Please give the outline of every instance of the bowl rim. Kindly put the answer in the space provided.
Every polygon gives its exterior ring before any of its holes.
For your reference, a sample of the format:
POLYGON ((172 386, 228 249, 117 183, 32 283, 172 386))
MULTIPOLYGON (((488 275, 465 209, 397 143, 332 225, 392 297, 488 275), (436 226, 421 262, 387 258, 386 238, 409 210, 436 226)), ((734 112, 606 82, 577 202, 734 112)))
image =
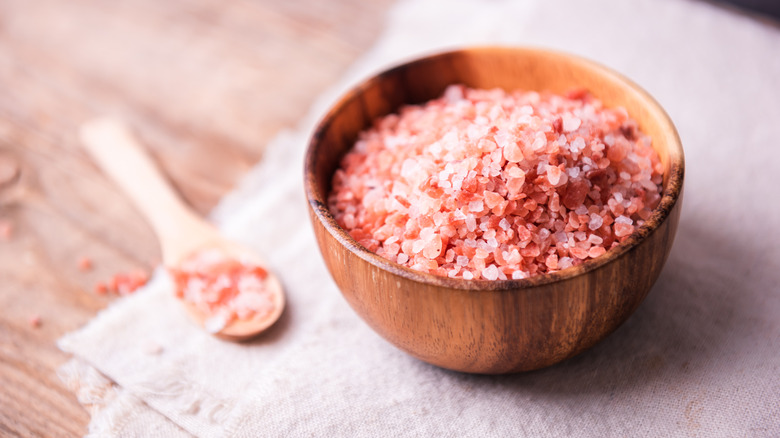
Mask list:
POLYGON ((471 291, 502 291, 524 289, 565 281, 608 265, 633 250, 663 224, 669 217, 682 196, 685 164, 684 153, 679 135, 668 114, 652 96, 633 81, 612 69, 589 59, 565 52, 536 47, 491 45, 487 46, 469 46, 424 54, 392 65, 350 87, 328 110, 317 124, 309 140, 304 160, 304 188, 311 211, 327 232, 348 250, 373 266, 413 281, 439 287, 471 291), (457 56, 461 53, 496 52, 513 53, 519 56, 546 54, 594 70, 611 81, 620 82, 647 104, 646 108, 662 126, 662 132, 667 133, 665 140, 669 161, 669 173, 661 200, 649 219, 621 243, 600 256, 587 260, 580 264, 551 273, 536 275, 521 279, 494 280, 453 278, 417 271, 389 260, 365 248, 337 223, 327 204, 327 193, 318 193, 314 176, 318 147, 325 131, 343 108, 384 77, 417 63, 427 62, 435 58, 457 56))

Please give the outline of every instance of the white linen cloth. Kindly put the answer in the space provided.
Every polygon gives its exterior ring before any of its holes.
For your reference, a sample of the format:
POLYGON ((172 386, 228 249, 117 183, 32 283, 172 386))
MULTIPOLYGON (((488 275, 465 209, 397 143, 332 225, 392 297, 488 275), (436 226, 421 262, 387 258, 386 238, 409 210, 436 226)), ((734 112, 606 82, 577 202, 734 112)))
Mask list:
POLYGON ((780 435, 780 200, 780 28, 774 24, 702 2, 679 0, 514 1, 440 0, 406 1, 394 6, 381 40, 353 67, 343 81, 322 97, 296 131, 282 134, 271 143, 262 162, 218 207, 212 217, 225 233, 264 254, 284 284, 290 305, 275 328, 254 342, 235 344, 214 339, 189 323, 170 292, 164 276, 158 274, 146 288, 106 309, 85 327, 64 337, 59 346, 76 357, 59 373, 93 412, 90 436, 195 436, 208 437, 279 436, 595 436, 776 437, 780 435), (309 222, 302 186, 302 159, 310 129, 341 91, 378 70, 434 49, 490 43, 547 47, 582 55, 622 72, 653 94, 674 120, 684 144, 687 164, 684 207, 674 248, 657 284, 635 314, 616 332, 590 350, 564 363, 536 372, 505 376, 476 376, 442 370, 406 355, 376 335, 347 306, 323 265, 309 222))

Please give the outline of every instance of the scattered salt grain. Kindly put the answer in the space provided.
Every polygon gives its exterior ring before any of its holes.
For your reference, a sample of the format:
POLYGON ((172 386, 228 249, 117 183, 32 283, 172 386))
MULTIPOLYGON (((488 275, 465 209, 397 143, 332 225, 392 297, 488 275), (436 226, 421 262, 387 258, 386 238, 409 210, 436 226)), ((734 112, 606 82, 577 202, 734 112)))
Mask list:
MULTIPOLYGON (((144 271, 139 269, 131 272, 122 272, 114 274, 107 282, 97 282, 94 286, 94 292, 99 295, 105 295, 110 292, 122 296, 131 294, 148 282, 150 276, 144 271)), ((83 270, 87 269, 91 269, 91 261, 89 261, 89 268, 83 268, 87 265, 81 259, 79 262, 79 268, 83 270)))
POLYGON ((9 220, 0 220, 0 241, 10 241, 13 234, 13 223, 9 220))
POLYGON ((77 264, 79 270, 82 271, 87 271, 91 270, 92 266, 92 261, 89 257, 83 256, 78 259, 77 264))
POLYGON ((37 328, 41 326, 41 319, 39 315, 33 315, 29 317, 28 322, 31 328, 37 328))
POLYGON ((108 286, 103 282, 99 282, 94 285, 94 292, 99 295, 104 295, 108 293, 108 286))

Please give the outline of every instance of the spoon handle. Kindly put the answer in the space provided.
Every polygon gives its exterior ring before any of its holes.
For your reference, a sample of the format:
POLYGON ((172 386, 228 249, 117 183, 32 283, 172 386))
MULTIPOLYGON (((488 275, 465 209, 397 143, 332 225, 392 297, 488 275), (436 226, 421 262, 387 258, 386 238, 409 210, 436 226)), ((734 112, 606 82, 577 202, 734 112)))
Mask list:
POLYGON ((157 235, 162 247, 164 261, 169 262, 180 254, 172 254, 170 250, 177 249, 192 235, 193 228, 201 228, 202 221, 186 206, 130 131, 128 127, 120 121, 112 118, 99 118, 85 123, 80 130, 80 136, 85 149, 99 165, 123 190, 132 200, 149 222, 157 235))

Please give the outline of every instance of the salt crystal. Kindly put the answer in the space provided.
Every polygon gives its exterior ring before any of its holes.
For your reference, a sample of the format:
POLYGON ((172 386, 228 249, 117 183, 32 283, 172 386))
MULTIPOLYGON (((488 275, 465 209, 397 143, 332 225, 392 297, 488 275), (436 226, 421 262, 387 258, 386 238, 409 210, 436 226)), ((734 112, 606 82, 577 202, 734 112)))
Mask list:
POLYGON ((475 231, 477 226, 475 217, 472 215, 468 215, 465 221, 467 229, 471 232, 475 231))
POLYGON ((463 93, 464 87, 460 85, 449 85, 445 90, 444 96, 446 100, 452 102, 456 102, 461 100, 465 97, 463 93))
POLYGON ((599 256, 604 254, 607 250, 603 247, 599 246, 595 246, 591 248, 590 248, 588 252, 588 256, 592 258, 595 258, 599 256))
POLYGON ((433 227, 426 227, 422 229, 421 228, 419 235, 420 239, 427 241, 435 235, 436 231, 433 227))
POLYGON ((594 245, 600 245, 603 243, 603 239, 600 237, 594 234, 590 234, 592 235, 589 235, 587 241, 594 245))
POLYGON ((469 271, 468 270, 464 270, 462 274, 463 279, 468 280, 470 280, 474 278, 473 274, 469 271))
POLYGON ((581 120, 575 117, 565 114, 563 117, 563 129, 565 132, 569 132, 577 130, 581 124, 581 120))
POLYGON ((570 253, 576 258, 580 259, 584 259, 588 257, 588 251, 578 247, 574 246, 574 247, 570 248, 570 253))
POLYGON ((492 264, 483 269, 482 271, 482 275, 488 280, 494 280, 498 279, 498 271, 497 267, 493 264, 492 264))
POLYGON ((571 143, 571 148, 572 152, 579 152, 583 150, 585 148, 586 144, 583 138, 578 136, 578 137, 574 139, 571 143))
POLYGON ((547 171, 547 178, 551 185, 556 186, 561 180, 561 169, 556 166, 548 166, 547 171))
POLYGON ((483 193, 485 204, 490 210, 505 200, 500 194, 490 191, 485 190, 483 193))
POLYGON ((525 178, 525 173, 522 169, 515 165, 507 165, 505 169, 506 174, 507 178, 525 178))
POLYGON ((594 213, 590 215, 590 220, 588 224, 588 228, 591 230, 598 230, 603 224, 603 218, 598 214, 594 213))
POLYGON ((423 249, 423 256, 429 259, 433 259, 437 258, 441 254, 443 247, 443 243, 441 237, 438 235, 433 235, 430 239, 426 241, 425 247, 423 249))
POLYGON ((13 230, 14 228, 13 223, 9 220, 4 220, 0 219, 0 241, 10 241, 13 234, 13 230))
POLYGON ((512 272, 512 279, 515 280, 523 279, 528 277, 528 276, 525 272, 518 270, 512 272))
POLYGON ((573 266, 573 260, 569 257, 564 257, 559 259, 558 264, 558 268, 560 269, 564 269, 573 266))
POLYGON ((456 255, 455 251, 451 248, 447 250, 445 254, 445 262, 448 263, 452 263, 456 256, 456 255))
POLYGON ((513 248, 508 254, 508 255, 504 257, 508 264, 513 265, 518 263, 521 261, 522 257, 517 248, 513 248))
POLYGON ((614 232, 617 237, 624 237, 630 235, 633 231, 633 226, 624 222, 618 222, 616 221, 614 225, 614 232))
POLYGON ((547 269, 556 270, 558 267, 558 256, 555 254, 551 254, 546 258, 545 263, 545 265, 549 268, 547 269))
POLYGON ((484 204, 482 200, 477 200, 479 201, 473 201, 469 203, 469 211, 474 212, 481 212, 484 208, 484 204))
POLYGON ((456 176, 451 180, 452 188, 455 190, 461 190, 463 182, 463 177, 461 176, 456 176))
POLYGON ((545 147, 547 143, 547 141, 546 137, 543 132, 538 132, 535 136, 532 144, 532 148, 534 151, 538 151, 545 147))
POLYGON ((651 191, 657 188, 656 184, 649 179, 643 179, 639 182, 645 190, 651 191))

